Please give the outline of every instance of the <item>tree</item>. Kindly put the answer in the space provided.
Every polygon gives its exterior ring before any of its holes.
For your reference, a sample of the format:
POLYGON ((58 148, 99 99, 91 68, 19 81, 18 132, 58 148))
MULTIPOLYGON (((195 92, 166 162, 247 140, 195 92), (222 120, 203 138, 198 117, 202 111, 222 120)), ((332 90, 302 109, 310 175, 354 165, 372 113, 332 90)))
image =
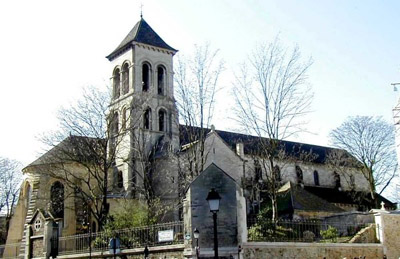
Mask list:
POLYGON ((219 50, 212 50, 209 44, 199 46, 196 45, 193 55, 186 57, 179 55, 175 70, 176 97, 180 118, 186 126, 180 127, 180 134, 183 134, 185 140, 188 148, 182 154, 183 162, 185 167, 180 169, 181 173, 181 178, 184 183, 182 186, 186 186, 195 177, 203 171, 208 152, 205 148, 205 138, 212 121, 215 103, 215 96, 219 88, 219 80, 221 72, 224 70, 224 63, 218 56, 219 50))
POLYGON ((5 213, 6 220, 5 229, 4 233, 8 233, 9 226, 10 220, 13 214, 15 206, 18 200, 19 191, 22 180, 21 168, 21 164, 17 161, 2 157, 0 157, 0 213, 5 213))
POLYGON ((330 132, 330 143, 334 146, 345 150, 357 159, 361 164, 361 172, 368 183, 371 196, 374 201, 376 197, 376 191, 380 194, 386 189, 397 174, 397 161, 395 149, 395 131, 394 126, 384 121, 381 117, 359 116, 349 117, 337 128, 330 132))
POLYGON ((72 196, 80 201, 75 204, 82 207, 81 209, 90 208, 90 215, 95 218, 101 228, 106 221, 109 210, 108 198, 109 182, 109 173, 112 169, 115 155, 115 149, 107 153, 109 144, 114 141, 116 132, 113 132, 112 125, 112 120, 107 120, 108 112, 108 106, 110 98, 107 91, 102 91, 93 87, 84 88, 83 96, 74 104, 66 108, 62 107, 58 112, 59 130, 43 135, 42 142, 48 145, 51 149, 40 158, 41 172, 59 180, 69 188, 64 198, 72 196), (84 170, 77 172, 76 167, 84 170))
MULTIPOLYGON (((155 177, 155 161, 154 154, 159 147, 158 142, 149 149, 147 145, 149 136, 144 133, 141 124, 146 113, 143 109, 148 101, 145 96, 134 97, 128 109, 123 111, 109 110, 110 98, 109 91, 89 87, 84 89, 84 94, 76 103, 66 108, 61 108, 58 115, 60 126, 58 131, 47 134, 42 138, 43 142, 49 145, 52 149, 40 158, 43 170, 41 172, 59 180, 69 187, 69 193, 65 193, 65 198, 72 196, 81 202, 75 202, 75 211, 86 211, 86 215, 82 215, 78 222, 87 221, 87 218, 95 218, 100 230, 104 225, 109 215, 109 198, 111 194, 121 197, 134 198, 134 194, 129 191, 137 193, 139 198, 145 198, 150 214, 154 212, 159 205, 158 198, 155 193, 155 185, 153 181, 155 177), (132 171, 131 178, 126 179, 130 186, 128 191, 124 188, 124 182, 122 173, 117 166, 118 161, 127 165, 128 170, 132 171), (123 112, 121 122, 118 115, 123 112), (77 171, 77 167, 84 169, 77 171)), ((163 177, 169 177, 166 172, 163 177)))
POLYGON ((272 204, 272 219, 277 220, 277 192, 279 188, 280 177, 278 173, 279 169, 277 162, 288 158, 285 152, 285 148, 281 141, 303 130, 304 122, 300 119, 310 112, 310 107, 313 96, 310 88, 307 84, 307 72, 312 63, 311 59, 305 62, 302 61, 300 52, 298 47, 294 47, 290 52, 282 46, 277 37, 274 42, 257 46, 250 57, 249 62, 242 65, 237 77, 233 93, 236 101, 235 109, 238 123, 250 134, 255 134, 258 138, 258 151, 256 155, 260 161, 261 166, 266 174, 264 185, 272 204))

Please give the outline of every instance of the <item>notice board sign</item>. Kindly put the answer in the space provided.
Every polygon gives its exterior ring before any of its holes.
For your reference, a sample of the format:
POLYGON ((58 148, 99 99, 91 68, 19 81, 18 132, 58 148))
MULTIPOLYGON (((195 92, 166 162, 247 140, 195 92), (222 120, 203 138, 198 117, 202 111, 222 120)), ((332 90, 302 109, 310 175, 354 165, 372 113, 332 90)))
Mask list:
POLYGON ((162 231, 158 231, 158 242, 169 242, 173 241, 174 237, 173 239, 174 235, 173 230, 164 230, 162 231))

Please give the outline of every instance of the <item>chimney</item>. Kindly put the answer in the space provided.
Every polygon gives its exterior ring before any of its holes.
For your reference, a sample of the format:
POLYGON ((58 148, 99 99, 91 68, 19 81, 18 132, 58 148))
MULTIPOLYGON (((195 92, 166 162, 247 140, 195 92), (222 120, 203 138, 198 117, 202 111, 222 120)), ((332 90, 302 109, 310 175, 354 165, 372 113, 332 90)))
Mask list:
POLYGON ((236 144, 236 151, 237 155, 241 157, 242 158, 244 158, 244 144, 240 142, 239 142, 237 143, 236 144))

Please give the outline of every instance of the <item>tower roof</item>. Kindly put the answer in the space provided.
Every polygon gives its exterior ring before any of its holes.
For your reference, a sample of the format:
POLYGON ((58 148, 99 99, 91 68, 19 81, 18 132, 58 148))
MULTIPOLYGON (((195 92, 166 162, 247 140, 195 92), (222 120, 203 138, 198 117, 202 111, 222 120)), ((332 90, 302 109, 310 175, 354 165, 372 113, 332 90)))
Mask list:
POLYGON ((166 43, 161 38, 149 25, 142 17, 136 24, 133 28, 119 45, 112 53, 107 56, 108 59, 111 60, 121 52, 128 48, 131 44, 133 42, 141 43, 161 48, 169 50, 176 52, 177 50, 173 48, 166 43))

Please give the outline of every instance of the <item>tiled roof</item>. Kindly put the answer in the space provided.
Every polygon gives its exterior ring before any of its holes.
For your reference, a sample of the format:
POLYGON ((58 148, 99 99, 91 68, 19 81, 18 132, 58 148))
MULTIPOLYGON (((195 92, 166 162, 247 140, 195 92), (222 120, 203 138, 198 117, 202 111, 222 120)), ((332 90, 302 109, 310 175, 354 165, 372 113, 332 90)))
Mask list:
POLYGON ((112 60, 118 53, 122 52, 131 45, 132 42, 142 43, 145 44, 165 49, 173 51, 177 51, 162 40, 160 36, 155 32, 143 18, 133 27, 133 28, 119 45, 112 53, 107 56, 108 60, 112 60))

